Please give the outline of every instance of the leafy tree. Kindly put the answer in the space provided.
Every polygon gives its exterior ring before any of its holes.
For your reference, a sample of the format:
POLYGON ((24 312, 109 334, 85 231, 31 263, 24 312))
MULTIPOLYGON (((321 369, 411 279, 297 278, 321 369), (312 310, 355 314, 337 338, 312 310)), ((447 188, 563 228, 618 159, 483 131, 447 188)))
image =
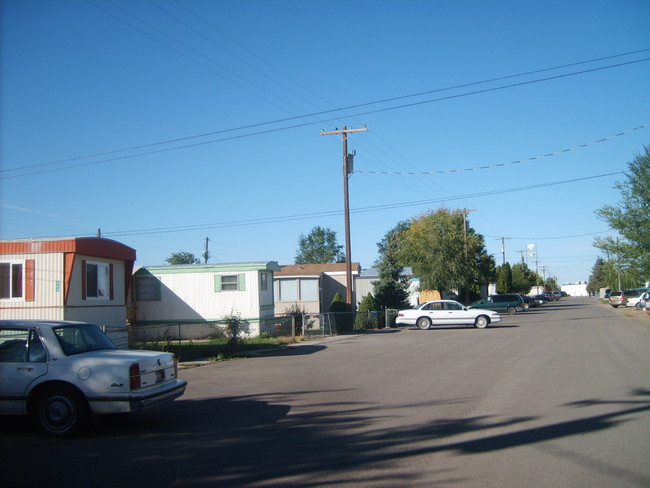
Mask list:
POLYGON ((409 226, 402 234, 400 241, 402 245, 399 251, 399 261, 402 265, 410 266, 421 281, 421 288, 442 291, 444 290, 478 288, 480 284, 490 281, 494 272, 494 259, 486 252, 483 236, 477 234, 468 224, 466 233, 463 214, 445 209, 431 211, 411 221, 409 226))
POLYGON ((295 258, 295 264, 321 264, 345 262, 345 256, 342 250, 343 246, 338 244, 335 231, 317 226, 312 229, 308 235, 301 234, 299 238, 299 248, 295 258))
POLYGON ((200 264, 200 260, 192 253, 184 251, 173 253, 165 261, 171 265, 200 264))
POLYGON ((377 304, 372 294, 368 293, 362 300, 359 305, 357 314, 355 318, 354 329, 357 330, 364 330, 372 328, 373 324, 371 319, 369 316, 369 312, 377 311, 377 304))
POLYGON ((408 279, 403 275, 404 267, 399 264, 399 250, 401 246, 401 237, 403 233, 408 227, 408 223, 404 222, 400 222, 397 226, 388 232, 382 241, 377 244, 378 247, 379 257, 375 264, 379 274, 379 280, 373 283, 374 298, 377 304, 377 308, 401 309, 408 308, 409 286, 408 279))
POLYGON ((587 288, 588 293, 595 293, 599 292, 601 288, 612 288, 617 285, 616 275, 612 261, 606 261, 600 257, 595 261, 588 283, 587 288))
POLYGON ((628 163, 628 169, 625 173, 626 180, 615 183, 615 188, 621 191, 621 200, 616 206, 606 205, 596 211, 597 216, 620 234, 621 238, 608 237, 595 239, 594 246, 615 257, 616 261, 617 273, 624 275, 628 274, 646 278, 650 277, 650 146, 645 146, 645 154, 639 155, 632 161, 628 163))
POLYGON ((496 268, 496 283, 497 293, 510 293, 512 289, 513 285, 512 280, 512 269, 509 263, 507 262, 500 266, 496 268))
POLYGON ((519 263, 512 266, 512 283, 511 292, 525 295, 529 293, 532 287, 536 284, 538 277, 536 273, 528 268, 528 266, 524 263, 519 263))

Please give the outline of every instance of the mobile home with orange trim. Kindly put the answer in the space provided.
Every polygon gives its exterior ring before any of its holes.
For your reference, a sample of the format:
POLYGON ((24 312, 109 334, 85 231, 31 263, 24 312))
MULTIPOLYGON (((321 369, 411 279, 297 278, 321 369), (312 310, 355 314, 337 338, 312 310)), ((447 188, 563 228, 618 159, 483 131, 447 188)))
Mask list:
POLYGON ((102 326, 126 327, 127 323, 127 308, 136 251, 121 243, 109 239, 94 237, 75 237, 64 239, 32 239, 0 240, 0 319, 45 320, 70 320, 90 322, 102 326))

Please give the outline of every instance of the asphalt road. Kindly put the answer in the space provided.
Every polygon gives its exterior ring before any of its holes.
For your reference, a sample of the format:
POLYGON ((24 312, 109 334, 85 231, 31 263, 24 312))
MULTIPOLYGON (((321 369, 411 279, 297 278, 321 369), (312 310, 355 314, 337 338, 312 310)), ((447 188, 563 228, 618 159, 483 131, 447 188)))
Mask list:
POLYGON ((515 316, 507 316, 500 325, 482 330, 471 328, 404 329, 337 337, 291 347, 279 354, 182 369, 180 376, 190 382, 186 395, 169 406, 129 416, 95 418, 81 437, 64 441, 38 437, 24 419, 0 418, 3 487, 212 487, 216 486, 373 487, 650 487, 650 317, 633 318, 586 298, 570 298, 515 316))

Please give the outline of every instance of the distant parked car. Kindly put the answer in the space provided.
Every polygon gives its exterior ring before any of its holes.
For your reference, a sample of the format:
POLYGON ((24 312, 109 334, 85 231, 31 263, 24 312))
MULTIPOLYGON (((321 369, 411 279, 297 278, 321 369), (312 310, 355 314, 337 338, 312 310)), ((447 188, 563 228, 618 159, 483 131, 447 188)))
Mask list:
POLYGON ((477 308, 492 310, 500 312, 505 312, 509 314, 515 314, 518 312, 525 311, 527 308, 523 299, 520 295, 514 294, 497 294, 493 295, 490 295, 479 300, 471 304, 468 308, 472 309, 477 308))
POLYGON ((648 291, 638 290, 628 290, 626 295, 627 299, 627 307, 634 307, 641 310, 644 306, 646 300, 648 299, 649 293, 648 291))
POLYGON ((552 293, 556 300, 560 300, 562 297, 562 295, 560 291, 554 291, 550 293, 552 293))
POLYGON ((177 365, 173 354, 151 351, 119 350, 98 326, 77 322, 16 321, 0 321, 0 414, 19 415, 30 415, 43 434, 56 437, 67 437, 78 431, 89 414, 109 414, 134 412, 173 400, 184 393, 187 382, 177 378, 177 365))
POLYGON ((470 310, 458 302, 451 300, 437 300, 423 303, 414 309, 400 310, 396 320, 396 325, 400 326, 409 325, 414 325, 424 330, 428 329, 433 325, 473 325, 477 328, 484 328, 493 323, 497 323, 501 321, 501 317, 498 313, 488 310, 474 309, 470 310))
POLYGON ((548 298, 547 296, 543 294, 540 294, 533 297, 538 304, 539 305, 543 305, 547 303, 548 302, 548 298))
POLYGON ((609 303, 612 307, 616 308, 620 306, 625 306, 627 303, 627 298, 623 290, 611 291, 608 299, 609 303))

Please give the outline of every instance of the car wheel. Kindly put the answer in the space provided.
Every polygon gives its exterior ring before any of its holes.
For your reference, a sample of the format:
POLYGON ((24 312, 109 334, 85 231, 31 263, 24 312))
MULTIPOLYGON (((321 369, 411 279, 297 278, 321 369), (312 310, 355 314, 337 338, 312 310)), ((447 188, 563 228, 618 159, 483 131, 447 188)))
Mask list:
POLYGON ((422 317, 417 320, 416 325, 422 330, 426 330, 430 328, 431 326, 431 320, 427 317, 422 317))
POLYGON ((635 304, 635 308, 638 310, 642 310, 644 307, 644 303, 643 303, 640 301, 635 304))
POLYGON ((477 317, 474 324, 476 328, 481 328, 479 329, 485 328, 488 326, 489 322, 488 318, 485 316, 480 316, 478 317, 477 317))
POLYGON ((72 388, 62 385, 49 388, 42 393, 39 397, 33 413, 35 422, 40 431, 46 435, 53 437, 67 437, 72 435, 77 432, 86 419, 88 411, 86 403, 80 394, 72 388))
POLYGON ((508 307, 507 309, 507 313, 511 315, 512 315, 516 314, 516 308, 514 307, 508 307))

